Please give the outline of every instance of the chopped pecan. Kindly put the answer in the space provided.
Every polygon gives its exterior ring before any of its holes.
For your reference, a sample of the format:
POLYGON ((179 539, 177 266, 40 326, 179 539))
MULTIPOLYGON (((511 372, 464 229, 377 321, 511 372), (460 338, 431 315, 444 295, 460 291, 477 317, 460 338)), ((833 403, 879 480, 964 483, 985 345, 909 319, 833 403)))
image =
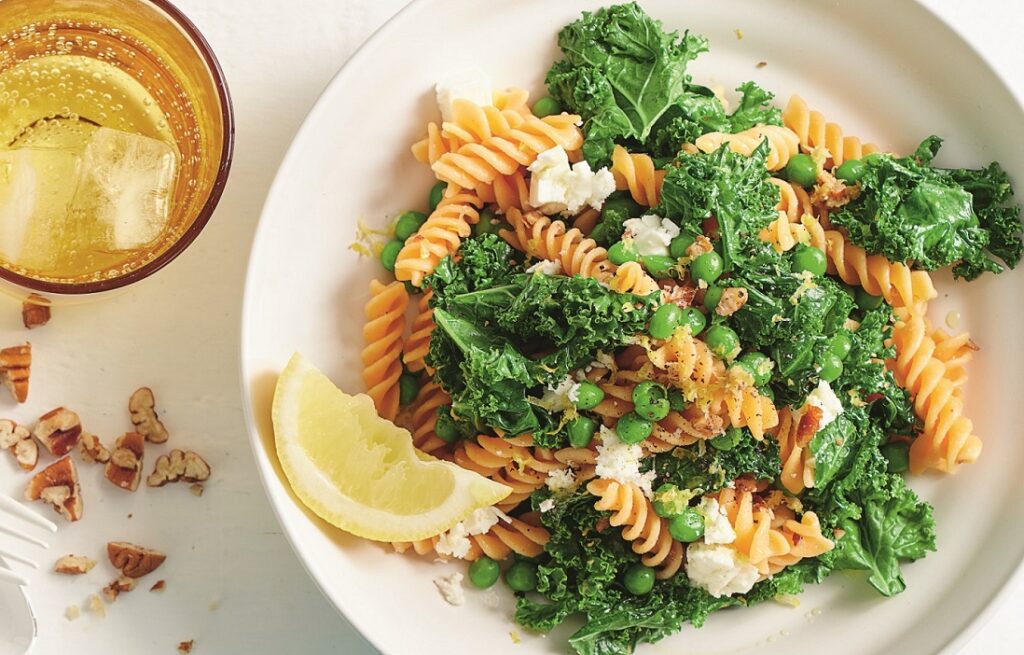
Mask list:
POLYGON ((135 491, 138 487, 142 474, 145 441, 141 434, 134 432, 127 432, 117 440, 115 448, 106 464, 105 477, 117 487, 130 491, 135 491))
POLYGON ((27 329, 31 329, 42 326, 48 323, 51 316, 50 301, 43 297, 33 293, 24 300, 22 306, 22 312, 23 324, 27 329))
POLYGON ((148 591, 157 593, 159 592, 163 592, 166 587, 166 582, 162 579, 156 582, 148 591))
POLYGON ((143 435, 147 441, 154 443, 163 443, 168 440, 169 434, 160 420, 155 410, 155 398, 151 388, 143 387, 133 393, 129 401, 129 409, 132 423, 136 427, 136 431, 143 435))
POLYGON ((662 304, 674 304, 682 308, 691 306, 697 291, 696 287, 688 283, 664 285, 662 291, 662 304))
POLYGON ((101 618, 106 617, 106 605, 103 600, 99 595, 93 594, 88 598, 88 609, 101 618))
POLYGON ((823 170, 819 172, 817 182, 809 199, 814 206, 824 205, 830 209, 837 209, 847 204, 858 197, 862 191, 860 185, 854 184, 848 186, 834 176, 831 172, 823 170))
POLYGON ((76 521, 81 518, 83 511, 83 505, 77 470, 72 460, 68 457, 64 457, 49 466, 34 476, 29 483, 25 495, 28 500, 43 500, 53 505, 55 511, 69 521, 76 521))
POLYGON ((193 495, 197 497, 201 497, 204 493, 205 489, 203 485, 199 483, 191 484, 190 490, 193 495))
POLYGON ((193 649, 194 644, 194 640, 189 640, 187 641, 183 641, 179 643, 177 648, 179 652, 183 655, 187 655, 191 653, 193 649))
POLYGON ((83 460, 90 463, 105 463, 109 461, 111 456, 110 452, 102 443, 96 435, 89 433, 82 433, 79 444, 80 454, 83 460))
POLYGON ((170 482, 181 480, 192 483, 200 482, 209 479, 211 472, 209 465, 197 454, 191 451, 183 451, 179 449, 173 449, 170 453, 160 456, 156 461, 153 472, 147 477, 147 485, 151 487, 161 487, 170 482))
POLYGON ((709 238, 703 235, 699 235, 695 239, 693 243, 688 247, 685 253, 687 257, 693 260, 703 254, 713 250, 713 245, 709 238))
POLYGON ((0 378, 10 391, 18 403, 23 403, 27 400, 29 389, 29 382, 31 363, 31 343, 0 349, 0 378))
POLYGON ((102 593, 108 603, 113 603, 120 594, 129 592, 135 589, 137 581, 131 577, 121 576, 103 588, 102 593))
POLYGON ((0 449, 7 449, 13 454, 20 467, 26 471, 31 471, 37 466, 39 453, 38 446, 27 429, 9 420, 0 420, 0 449))
POLYGON ((716 314, 723 316, 730 316, 744 306, 748 299, 748 292, 746 288, 742 287, 728 287, 723 289, 721 297, 715 309, 716 314))
POLYGON ((823 414, 822 409, 814 405, 808 405, 800 418, 797 429, 796 443, 802 446, 810 442, 810 441, 818 431, 823 414))
POLYGON ((89 557, 72 555, 68 554, 57 560, 54 570, 58 573, 68 575, 81 575, 87 573, 96 566, 97 562, 89 557))
POLYGON ((107 545, 108 557, 112 565, 126 576, 132 578, 140 578, 157 569, 167 559, 163 553, 126 542, 109 542, 107 545))
POLYGON ((63 407, 59 407, 43 415, 34 429, 33 434, 52 455, 60 457, 71 451, 78 443, 82 432, 80 420, 76 413, 63 407))

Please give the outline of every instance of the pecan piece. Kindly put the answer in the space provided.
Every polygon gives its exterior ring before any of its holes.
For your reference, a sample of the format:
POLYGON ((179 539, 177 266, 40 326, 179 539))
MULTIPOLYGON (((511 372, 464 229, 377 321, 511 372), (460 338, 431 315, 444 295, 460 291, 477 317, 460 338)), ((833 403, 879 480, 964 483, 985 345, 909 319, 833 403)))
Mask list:
POLYGON ((107 545, 108 557, 112 565, 124 575, 130 578, 140 578, 157 569, 167 559, 163 553, 126 542, 109 542, 107 545))
POLYGON ((813 437, 818 432, 823 413, 822 409, 814 405, 808 405, 797 426, 796 443, 802 446, 808 444, 813 437))
POLYGON ((49 322, 51 315, 51 304, 49 300, 43 297, 33 293, 28 296, 23 302, 22 307, 22 317, 25 328, 30 329, 42 326, 49 322))
POLYGON ((146 440, 155 443, 165 443, 169 437, 167 430, 159 419, 155 409, 155 398, 151 388, 143 387, 133 393, 129 401, 129 409, 132 423, 136 427, 136 431, 144 436, 146 440))
POLYGON ((109 461, 111 456, 110 452, 102 443, 96 435, 88 433, 82 433, 79 445, 80 454, 83 460, 90 463, 105 463, 109 461))
POLYGON ((748 292, 746 288, 742 287, 728 287, 723 290, 719 301, 715 309, 716 314, 723 316, 730 316, 744 306, 748 299, 748 292))
POLYGON ((25 494, 27 500, 43 500, 51 504, 56 512, 60 514, 69 521, 76 521, 81 518, 83 511, 83 505, 77 470, 72 460, 68 457, 63 457, 35 475, 30 481, 25 494))
POLYGON ((142 474, 145 441, 141 434, 134 432, 127 432, 117 440, 115 448, 106 464, 105 476, 111 483, 120 488, 130 491, 135 491, 138 487, 142 474))
POLYGON ((29 382, 31 363, 31 343, 0 349, 0 378, 10 391, 18 403, 23 403, 27 400, 29 389, 29 382))
POLYGON ((71 451, 78 443, 82 432, 80 420, 76 413, 63 407, 59 407, 43 415, 34 429, 33 434, 51 455, 60 457, 71 451))
POLYGON ((28 430, 12 421, 4 419, 0 421, 0 449, 7 449, 14 455, 17 462, 24 471, 32 471, 38 463, 39 452, 37 443, 33 440, 28 430))
POLYGON ((191 483, 201 482, 210 479, 211 469, 205 460, 197 454, 191 451, 183 451, 179 449, 173 449, 170 453, 160 456, 156 461, 153 472, 147 477, 147 485, 151 487, 161 487, 168 483, 172 483, 181 480, 191 483))
POLYGON ((54 569, 56 573, 68 575, 82 575, 87 573, 96 566, 97 562, 89 557, 72 555, 68 554, 58 559, 54 569))
POLYGON ((102 589, 102 593, 107 603, 113 603, 120 594, 133 591, 137 583, 135 579, 125 576, 121 576, 102 589))
POLYGON ((183 641, 179 643, 177 648, 178 652, 183 655, 187 655, 191 653, 193 649, 194 645, 194 640, 189 640, 187 641, 183 641))

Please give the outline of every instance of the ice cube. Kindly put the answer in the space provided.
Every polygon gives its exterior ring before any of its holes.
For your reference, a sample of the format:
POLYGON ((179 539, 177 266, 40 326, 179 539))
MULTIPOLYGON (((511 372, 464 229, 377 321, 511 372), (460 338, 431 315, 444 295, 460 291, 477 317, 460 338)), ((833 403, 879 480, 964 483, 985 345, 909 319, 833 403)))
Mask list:
POLYGON ((177 171, 177 151, 171 146, 158 140, 107 128, 99 128, 86 145, 83 155, 81 180, 73 202, 73 212, 109 226, 109 244, 94 244, 94 247, 125 251, 140 248, 158 237, 169 220, 171 198, 177 171))
POLYGON ((80 158, 73 152, 58 149, 36 148, 20 148, 0 151, 0 258, 23 267, 45 269, 56 255, 54 236, 60 234, 68 219, 70 206, 78 181, 80 158))

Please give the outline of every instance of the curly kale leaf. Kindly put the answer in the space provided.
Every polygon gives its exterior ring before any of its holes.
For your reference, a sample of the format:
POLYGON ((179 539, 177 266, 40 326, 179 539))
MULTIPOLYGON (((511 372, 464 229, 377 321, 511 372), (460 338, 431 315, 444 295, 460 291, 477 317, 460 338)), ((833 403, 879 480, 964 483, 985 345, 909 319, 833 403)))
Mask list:
POLYGON ((679 448, 672 451, 654 456, 654 467, 659 481, 672 483, 683 489, 699 490, 703 493, 714 493, 731 481, 744 475, 750 475, 758 479, 772 480, 777 478, 782 470, 777 441, 773 439, 755 440, 748 430, 743 430, 743 436, 733 449, 725 451, 713 447, 695 448, 679 448))
POLYGON ((446 307, 448 298, 480 289, 484 289, 507 282, 514 274, 521 270, 522 255, 497 235, 487 234, 466 240, 461 245, 457 259, 451 256, 443 258, 431 275, 426 278, 424 286, 434 290, 433 302, 435 306, 446 307))

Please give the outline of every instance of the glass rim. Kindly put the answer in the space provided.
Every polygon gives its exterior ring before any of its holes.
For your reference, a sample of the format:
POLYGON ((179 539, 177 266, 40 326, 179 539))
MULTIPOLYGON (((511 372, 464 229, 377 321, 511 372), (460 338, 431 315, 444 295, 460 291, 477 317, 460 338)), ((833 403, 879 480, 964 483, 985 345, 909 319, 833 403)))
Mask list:
POLYGON ((147 278, 166 266, 185 250, 207 225, 223 194, 232 164, 234 143, 234 115, 232 99, 223 70, 211 46, 194 23, 180 10, 168 0, 134 0, 141 4, 149 4, 164 12, 185 34, 202 57, 216 89, 223 123, 223 140, 221 150, 221 158, 215 181, 200 211, 184 233, 162 253, 144 265, 125 274, 112 278, 79 283, 42 280, 20 274, 0 266, 0 278, 6 281, 33 292, 69 295, 86 295, 118 289, 147 278))

